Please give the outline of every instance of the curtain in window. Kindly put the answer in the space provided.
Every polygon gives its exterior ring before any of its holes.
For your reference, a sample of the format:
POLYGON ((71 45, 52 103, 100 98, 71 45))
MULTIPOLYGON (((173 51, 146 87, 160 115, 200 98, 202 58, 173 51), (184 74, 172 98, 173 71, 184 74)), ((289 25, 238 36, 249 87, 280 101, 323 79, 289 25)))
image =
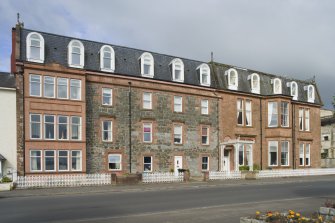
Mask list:
POLYGON ((252 124, 252 115, 251 106, 251 102, 250 100, 246 100, 245 108, 246 110, 246 126, 251 126, 252 124))
POLYGON ((304 129, 303 122, 303 116, 304 110, 303 109, 299 109, 299 129, 302 130, 304 129))
POLYGON ((278 117, 277 102, 269 102, 268 105, 268 126, 277 126, 278 124, 278 117))
POLYGON ((244 124, 243 123, 243 101, 242 99, 238 99, 237 102, 237 123, 240 125, 244 124))

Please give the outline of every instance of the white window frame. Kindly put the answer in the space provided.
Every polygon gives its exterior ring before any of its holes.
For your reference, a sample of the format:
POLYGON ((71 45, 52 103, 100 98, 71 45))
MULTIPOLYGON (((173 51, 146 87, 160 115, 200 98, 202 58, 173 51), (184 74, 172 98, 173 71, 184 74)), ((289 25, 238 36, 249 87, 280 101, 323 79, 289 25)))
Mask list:
POLYGON ((143 122, 143 127, 142 131, 143 135, 143 142, 146 143, 152 143, 153 136, 153 132, 152 125, 153 127, 152 123, 146 122, 144 124, 143 122), (145 132, 144 129, 146 128, 150 128, 150 141, 145 141, 145 137, 144 136, 145 132))
POLYGON ((245 125, 250 127, 251 125, 252 127, 252 101, 248 99, 246 99, 245 102, 245 125), (249 121, 247 124, 247 120, 249 116, 249 121), (248 104, 250 104, 250 108, 247 107, 249 107, 248 104))
POLYGON ((225 73, 226 76, 227 74, 228 84, 228 89, 233 90, 238 90, 238 73, 236 69, 232 68, 228 69, 225 73), (232 73, 235 73, 235 77, 234 77, 232 77, 232 73), (233 78, 234 78, 234 80, 233 82, 233 78), (235 81, 235 84, 234 82, 235 81))
POLYGON ((174 96, 174 112, 179 112, 179 113, 183 112, 183 97, 181 96, 174 96), (180 106, 180 110, 178 110, 178 106, 180 106), (180 98, 180 104, 178 101, 180 98))
POLYGON ((41 114, 31 113, 30 116, 30 139, 34 140, 38 140, 43 138, 42 125, 42 116, 41 114), (32 133, 32 124, 35 123, 39 124, 40 133, 40 137, 38 138, 33 138, 32 135, 33 131, 32 133), (32 120, 32 116, 34 115, 39 116, 40 122, 33 122, 32 120))
POLYGON ((208 115, 209 113, 209 100, 207 99, 202 99, 201 102, 201 114, 204 115, 208 115))
POLYGON ((44 162, 44 171, 47 172, 55 172, 56 170, 56 151, 54 150, 44 150, 44 160, 43 158, 44 162), (46 169, 47 165, 46 162, 46 158, 50 158, 53 157, 54 167, 53 165, 53 170, 48 170, 46 169), (55 154, 52 156, 47 156, 46 154, 47 152, 51 152, 51 151, 55 154))
POLYGON ((209 135, 209 128, 210 130, 209 126, 201 126, 201 144, 204 145, 209 145, 209 140, 210 142, 209 135), (206 135, 203 135, 203 129, 206 128, 207 130, 207 135, 206 133, 207 139, 206 143, 203 143, 202 138, 202 137, 206 135))
POLYGON ((289 103, 285 101, 281 101, 280 104, 280 110, 281 114, 280 112, 281 119, 280 121, 281 127, 289 127, 289 103), (285 110, 283 104, 287 104, 287 113, 285 113, 285 110), (283 122, 284 118, 285 118, 287 122, 286 125, 283 125, 283 122))
POLYGON ((176 82, 184 82, 184 64, 182 60, 178 58, 174 58, 170 64, 172 64, 172 80, 176 82), (176 76, 176 67, 179 66, 180 66, 180 79, 177 79, 176 76))
POLYGON ((305 145, 305 166, 311 166, 311 158, 310 154, 311 152, 310 150, 311 144, 307 143, 305 145), (308 159, 308 163, 307 165, 307 161, 308 159))
POLYGON ((268 127, 278 127, 279 122, 278 118, 279 120, 278 113, 278 102, 276 101, 269 101, 268 104, 268 127), (276 115, 277 117, 277 123, 272 125, 271 124, 272 115, 276 115), (275 111, 274 108, 275 106, 272 106, 272 110, 270 112, 270 106, 271 102, 273 105, 276 104, 276 109, 275 111), (273 112, 276 111, 276 113, 273 112))
POLYGON ((82 42, 78 40, 71 40, 68 45, 68 65, 69 67, 78 68, 83 68, 84 66, 85 50, 82 42), (73 64, 72 61, 73 57, 72 59, 73 44, 75 43, 77 43, 79 44, 80 54, 79 56, 80 58, 79 64, 73 64))
POLYGON ((69 96, 71 100, 76 100, 80 101, 81 100, 82 88, 82 81, 79 79, 70 79, 70 92, 69 96), (79 88, 79 98, 72 98, 72 87, 77 88, 79 88), (76 82, 74 81, 78 81, 79 85, 79 87, 72 84, 74 83, 71 82, 76 82))
POLYGON ((290 166, 289 159, 290 161, 290 150, 289 141, 282 141, 281 144, 281 157, 280 155, 281 159, 281 166, 290 166), (287 158, 286 163, 288 164, 282 164, 282 160, 283 148, 283 144, 286 144, 287 142, 287 151, 283 151, 286 152, 287 152, 287 158))
POLYGON ((304 128, 305 126, 304 130, 306 131, 310 131, 310 109, 304 109, 304 128))
POLYGON ((268 144, 268 166, 271 166, 269 167, 274 166, 278 166, 278 141, 269 141, 268 144), (276 164, 274 164, 272 166, 271 162, 271 149, 270 151, 271 146, 276 146, 276 164), (271 145, 272 144, 274 145, 271 145))
POLYGON ((315 101, 315 87, 312 85, 308 85, 307 88, 307 94, 308 102, 310 103, 314 103, 315 101))
POLYGON ((281 79, 277 78, 272 79, 271 81, 273 85, 273 94, 282 94, 282 83, 281 79), (278 84, 278 88, 277 86, 278 84))
POLYGON ((69 136, 70 136, 69 132, 70 132, 69 120, 69 116, 59 115, 57 117, 57 139, 60 140, 64 141, 69 140, 69 136), (65 125, 66 123, 67 129, 66 133, 67 133, 66 139, 61 139, 59 135, 59 125, 65 125), (65 117, 67 120, 67 122, 65 123, 60 123, 59 118, 61 117, 65 117))
POLYGON ((102 141, 105 142, 113 142, 113 121, 111 120, 103 120, 102 123, 102 141), (105 122, 110 123, 111 129, 109 130, 107 129, 106 131, 104 128, 104 124, 105 122), (106 139, 104 139, 104 133, 107 132, 109 137, 110 134, 110 138, 106 139))
POLYGON ((57 79, 57 98, 60 99, 64 100, 69 99, 69 80, 68 78, 64 78, 60 77, 58 78, 57 79), (66 97, 60 97, 59 94, 60 90, 59 92, 59 86, 65 86, 65 85, 61 84, 59 84, 59 80, 66 80, 66 91, 66 97))
POLYGON ((100 50, 100 67, 101 71, 110 72, 114 72, 115 70, 115 54, 114 50, 111 46, 107 45, 103 45, 100 50), (108 68, 109 67, 105 67, 104 60, 105 59, 104 54, 106 49, 109 49, 111 54, 110 58, 106 58, 111 60, 110 61, 111 66, 108 68))
POLYGON ((152 172, 153 170, 153 157, 151 156, 143 156, 143 172, 152 172), (146 163, 145 161, 145 157, 150 157, 150 163, 146 163), (150 164, 150 170, 146 170, 145 167, 146 164, 150 164))
POLYGON ((29 95, 35 97, 41 97, 42 93, 42 79, 41 75, 34 74, 30 74, 29 77, 29 95), (32 92, 32 83, 39 83, 39 95, 33 95, 32 92), (35 81, 32 81, 32 77, 37 77, 39 78, 39 82, 35 81))
POLYGON ((33 62, 40 63, 44 63, 44 58, 45 46, 44 39, 42 35, 36 32, 32 32, 28 34, 26 40, 26 44, 27 60, 33 62), (39 41, 40 43, 39 52, 40 50, 40 58, 36 59, 37 58, 30 58, 32 57, 31 52, 31 46, 32 35, 38 35, 40 39, 39 41))
POLYGON ((290 84, 290 94, 293 98, 293 100, 298 100, 298 86, 296 82, 294 81, 293 80, 290 84), (295 90, 295 95, 294 92, 294 88, 295 90))
POLYGON ((208 171, 209 169, 209 156, 201 156, 201 170, 204 171, 208 171), (207 163, 203 162, 203 158, 207 157, 205 158, 207 158, 207 163), (206 169, 203 169, 203 166, 204 164, 208 166, 207 167, 206 169))
POLYGON ((152 93, 150 92, 143 92, 143 97, 142 95, 143 99, 142 108, 145 109, 150 109, 151 111, 152 107, 152 93), (147 98, 146 99, 146 94, 149 97, 147 98), (145 105, 147 104, 148 106, 145 105))
POLYGON ((31 149, 29 153, 30 157, 29 156, 30 160, 30 172, 42 172, 43 170, 43 165, 42 154, 42 150, 31 149), (38 170, 33 170, 32 167, 32 158, 39 158, 40 160, 40 169, 38 170), (32 156, 32 152, 34 151, 36 151, 40 152, 40 156, 32 156))
POLYGON ((122 155, 120 154, 108 154, 108 170, 113 171, 121 171, 122 169, 122 155), (119 164, 120 164, 120 168, 118 169, 113 169, 109 168, 110 160, 110 156, 116 156, 114 157, 118 156, 120 161, 119 164))
POLYGON ((71 171, 75 172, 80 171, 82 171, 82 151, 80 150, 71 150, 71 171), (80 168, 78 169, 74 169, 72 163, 72 159, 74 158, 79 158, 79 162, 80 166, 79 164, 80 168), (79 152, 79 156, 73 156, 73 152, 79 152))
POLYGON ((254 73, 250 75, 251 87, 251 92, 255 94, 260 94, 260 76, 256 73, 254 73), (255 86, 254 82, 254 78, 258 79, 256 81, 257 85, 255 86))
POLYGON ((70 133, 70 140, 79 141, 82 139, 82 118, 79 116, 71 116, 70 119, 70 128, 71 126, 70 133), (78 139, 74 139, 73 136, 73 126, 78 126, 78 139), (74 124, 73 122, 73 118, 79 118, 79 124, 74 124))
POLYGON ((198 69, 200 73, 200 85, 205 86, 210 86, 211 84, 210 68, 209 67, 207 64, 204 63, 197 67, 197 71, 198 69), (203 82, 203 75, 207 74, 205 75, 207 75, 206 82, 203 82))
POLYGON ((305 145, 304 143, 300 143, 299 146, 299 166, 304 166, 305 164, 305 156, 304 158, 305 150, 305 145), (301 164, 300 159, 302 159, 302 163, 301 164))
POLYGON ((238 100, 237 98, 237 105, 236 110, 237 108, 237 125, 239 126, 243 126, 244 124, 244 100, 239 98, 238 100), (242 123, 239 123, 239 117, 241 113, 241 119, 242 123))
POLYGON ((55 92, 56 86, 56 82, 55 77, 49 76, 44 76, 43 81, 44 79, 43 84, 43 96, 47 98, 55 98, 56 96, 55 92), (46 85, 53 85, 53 96, 46 96, 46 85), (49 77, 51 81, 51 79, 53 80, 53 84, 49 83, 46 83, 46 79, 48 79, 49 77))
MULTIPOLYGON (((108 106, 112 106, 113 104, 113 89, 111 88, 102 88, 102 105, 108 106), (104 103, 104 96, 106 90, 107 93, 105 94, 108 94, 107 90, 108 91, 109 91, 110 97, 109 103, 108 104, 104 103)), ((105 97, 109 97, 109 96, 107 96, 105 97)))
POLYGON ((183 144, 183 126, 179 124, 175 124, 174 126, 173 124, 173 143, 179 145, 183 144), (179 135, 178 133, 176 133, 177 128, 180 128, 180 141, 179 143, 177 142, 175 142, 176 135, 179 135))
POLYGON ((56 140, 57 131, 56 128, 56 119, 57 119, 55 115, 46 114, 42 117, 44 117, 44 130, 43 128, 44 132, 43 130, 44 134, 43 135, 45 140, 56 140), (53 124, 54 130, 54 137, 52 138, 47 138, 46 133, 46 125, 48 124, 53 124), (49 122, 46 121, 46 116, 52 116, 54 118, 54 122, 53 123, 49 122))
POLYGON ((243 144, 238 144, 238 166, 244 166, 245 162, 245 159, 244 148, 243 144), (242 152, 242 164, 240 164, 240 152, 242 152))
POLYGON ((147 53, 149 52, 144 52, 139 59, 140 59, 141 69, 141 74, 143 77, 147 77, 152 78, 154 77, 154 59, 152 55, 153 54, 147 53), (150 66, 150 69, 148 74, 146 74, 144 73, 145 69, 144 71, 144 65, 146 64, 150 66))
POLYGON ((64 172, 69 171, 69 152, 71 151, 67 150, 58 150, 57 155, 58 155, 57 158, 57 163, 58 171, 60 172, 64 172), (60 152, 67 152, 67 157, 66 155, 67 161, 67 169, 65 170, 60 170, 60 167, 59 169, 60 165, 59 166, 60 162, 60 158, 64 158, 66 156, 60 156, 60 152))
POLYGON ((304 126, 305 119, 304 121, 304 110, 303 108, 299 108, 298 115, 299 131, 304 131, 305 127, 304 126))

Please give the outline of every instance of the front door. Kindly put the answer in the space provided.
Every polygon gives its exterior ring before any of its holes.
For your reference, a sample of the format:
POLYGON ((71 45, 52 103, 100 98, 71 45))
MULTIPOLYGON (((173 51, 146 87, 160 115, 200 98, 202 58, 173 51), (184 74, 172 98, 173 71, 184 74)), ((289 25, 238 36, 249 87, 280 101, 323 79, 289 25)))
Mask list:
POLYGON ((178 174, 178 169, 182 169, 182 156, 175 156, 174 159, 174 172, 177 177, 178 174))
POLYGON ((223 153, 224 157, 223 155, 222 170, 223 171, 228 171, 226 172, 230 171, 230 154, 229 150, 225 149, 223 153))

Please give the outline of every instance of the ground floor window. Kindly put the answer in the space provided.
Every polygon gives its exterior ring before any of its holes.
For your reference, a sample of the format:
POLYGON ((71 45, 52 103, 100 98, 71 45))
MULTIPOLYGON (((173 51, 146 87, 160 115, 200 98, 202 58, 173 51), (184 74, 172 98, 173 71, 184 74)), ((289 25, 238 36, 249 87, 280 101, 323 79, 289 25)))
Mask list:
POLYGON ((152 172, 152 156, 145 156, 143 159, 143 163, 144 167, 143 165, 144 169, 143 167, 144 172, 152 172))
POLYGON ((109 170, 121 170, 121 161, 122 157, 121 154, 109 154, 108 157, 108 166, 109 170))
POLYGON ((289 143, 288 141, 284 141, 282 142, 281 143, 281 166, 288 166, 289 164, 289 143))
POLYGON ((278 164, 278 141, 269 141, 269 166, 277 166, 278 164))
POLYGON ((299 152, 299 164, 300 166, 304 166, 304 144, 302 143, 300 143, 299 152))
POLYGON ((239 159, 239 165, 242 166, 244 165, 244 149, 243 145, 239 145, 239 151, 238 149, 239 159))
POLYGON ((305 164, 306 166, 310 166, 310 144, 306 144, 305 157, 305 164))
POLYGON ((310 144, 308 143, 300 143, 299 154, 299 165, 302 166, 308 166, 312 165, 310 163, 311 156, 310 158, 310 144))
POLYGON ((81 171, 82 167, 82 156, 81 151, 71 151, 71 160, 72 158, 71 166, 71 170, 74 171, 81 171))
POLYGON ((204 156, 203 158, 202 156, 202 170, 205 171, 209 170, 209 157, 208 156, 204 156))
POLYGON ((58 170, 61 171, 68 171, 69 169, 69 164, 68 166, 69 157, 68 159, 69 153, 69 151, 65 150, 61 150, 59 151, 58 152, 58 170))
POLYGON ((45 171, 55 171, 55 151, 53 150, 45 150, 44 152, 45 158, 44 156, 45 164, 45 171))
POLYGON ((41 159, 41 151, 39 150, 31 150, 30 153, 30 170, 33 171, 40 171, 42 170, 41 159))

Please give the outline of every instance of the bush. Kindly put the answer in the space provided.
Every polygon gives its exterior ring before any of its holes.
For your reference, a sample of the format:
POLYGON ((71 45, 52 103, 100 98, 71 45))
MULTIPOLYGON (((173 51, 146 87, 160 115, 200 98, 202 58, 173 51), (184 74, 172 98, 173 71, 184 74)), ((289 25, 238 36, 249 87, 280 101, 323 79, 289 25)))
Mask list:
POLYGON ((239 169, 241 171, 249 171, 249 166, 240 166, 239 169))
POLYGON ((8 177, 4 176, 1 181, 1 183, 8 183, 13 181, 8 177))
POLYGON ((189 169, 178 169, 179 174, 180 173, 189 172, 189 169))
POLYGON ((260 169, 260 165, 256 164, 253 165, 253 170, 255 171, 259 171, 260 169))

